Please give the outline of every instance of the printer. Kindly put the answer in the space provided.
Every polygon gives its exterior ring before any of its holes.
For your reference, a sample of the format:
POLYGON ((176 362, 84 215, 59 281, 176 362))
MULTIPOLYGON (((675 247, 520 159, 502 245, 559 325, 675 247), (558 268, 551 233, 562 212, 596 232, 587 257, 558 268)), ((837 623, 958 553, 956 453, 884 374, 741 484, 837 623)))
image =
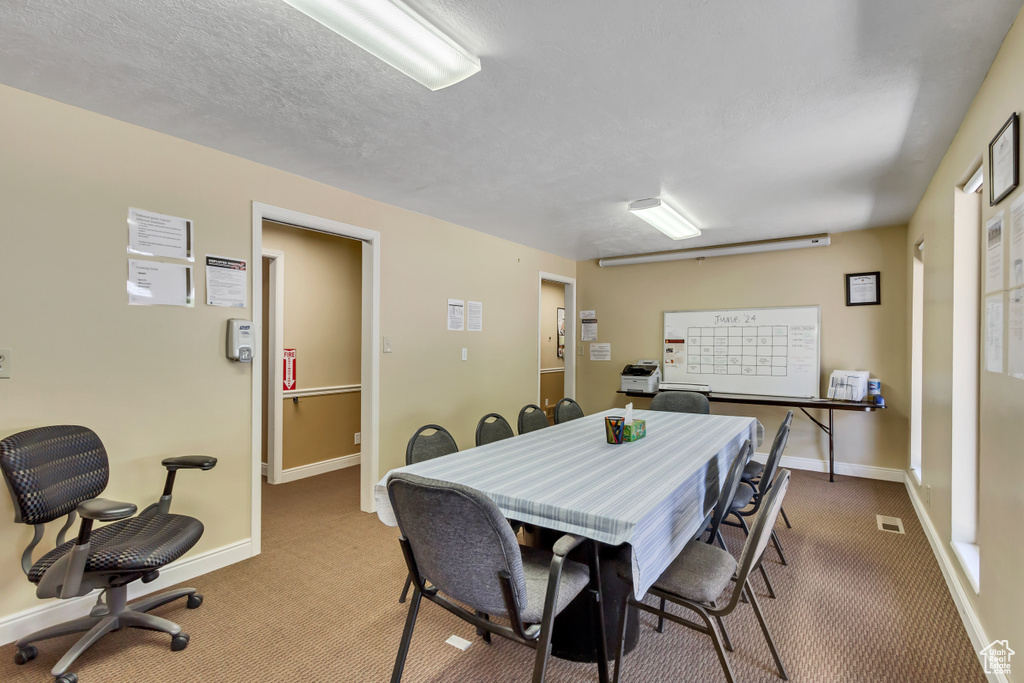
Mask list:
POLYGON ((639 360, 634 364, 626 365, 620 374, 620 391, 627 392, 657 393, 661 380, 660 363, 656 360, 639 360))

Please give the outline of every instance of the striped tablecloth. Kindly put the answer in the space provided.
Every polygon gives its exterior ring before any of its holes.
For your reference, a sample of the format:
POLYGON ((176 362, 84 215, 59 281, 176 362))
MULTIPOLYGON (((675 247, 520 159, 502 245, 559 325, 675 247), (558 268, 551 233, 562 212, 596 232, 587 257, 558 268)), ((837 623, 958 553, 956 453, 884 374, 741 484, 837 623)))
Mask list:
POLYGON ((647 420, 647 436, 636 442, 615 445, 605 442, 604 416, 623 414, 622 409, 615 409, 389 472, 375 487, 378 517, 387 525, 397 526, 386 490, 386 482, 393 472, 409 472, 425 477, 462 484, 480 490, 491 498, 507 518, 563 532, 582 536, 614 546, 626 543, 632 546, 634 593, 643 596, 686 543, 698 533, 704 517, 713 506, 729 465, 747 438, 759 446, 764 430, 755 418, 635 410, 633 416, 647 420))

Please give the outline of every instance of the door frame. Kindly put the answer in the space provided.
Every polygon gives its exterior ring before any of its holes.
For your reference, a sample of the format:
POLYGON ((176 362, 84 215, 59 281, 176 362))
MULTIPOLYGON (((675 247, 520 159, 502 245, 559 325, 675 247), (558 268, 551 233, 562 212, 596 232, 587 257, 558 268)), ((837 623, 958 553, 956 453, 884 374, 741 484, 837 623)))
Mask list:
POLYGON ((540 271, 538 281, 538 317, 537 340, 537 406, 541 403, 541 371, 543 367, 542 363, 541 342, 541 331, 543 323, 542 292, 544 280, 565 284, 565 291, 564 304, 566 325, 564 362, 564 397, 575 399, 576 371, 576 282, 575 278, 540 271))
MULTIPOLYGON (((260 552, 261 526, 262 354, 266 352, 262 347, 263 313, 262 306, 262 225, 265 220, 362 241, 362 258, 361 402, 360 507, 363 512, 375 512, 374 487, 379 478, 379 438, 380 348, 377 341, 380 337, 380 232, 254 201, 252 205, 252 264, 261 264, 259 268, 253 267, 253 322, 257 332, 252 372, 252 454, 251 477, 252 495, 250 528, 254 555, 260 552)), ((279 376, 274 392, 281 389, 279 376)))
MULTIPOLYGON (((282 378, 283 368, 280 363, 268 363, 269 371, 266 379, 268 383, 267 476, 268 483, 276 484, 281 482, 283 469, 283 387, 282 378)), ((270 259, 269 280, 269 310, 265 312, 266 325, 270 330, 268 347, 264 350, 268 358, 282 358, 283 350, 284 322, 284 275, 285 255, 282 251, 264 248, 261 251, 261 259, 270 259)))

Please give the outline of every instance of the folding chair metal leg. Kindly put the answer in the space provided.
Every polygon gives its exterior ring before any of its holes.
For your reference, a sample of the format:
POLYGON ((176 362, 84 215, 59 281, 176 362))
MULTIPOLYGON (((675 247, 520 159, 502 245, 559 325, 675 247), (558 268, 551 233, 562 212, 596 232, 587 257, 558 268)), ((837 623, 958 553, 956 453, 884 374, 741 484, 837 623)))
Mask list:
POLYGON ((412 576, 407 576, 405 584, 401 595, 399 601, 400 604, 405 602, 407 598, 408 592, 412 585, 412 576))
POLYGON ((788 675, 783 664, 779 653, 765 621, 753 591, 747 582, 744 589, 749 597, 749 601, 753 609, 772 655, 775 661, 780 677, 784 680, 788 680, 788 675))
POLYGON ((743 530, 745 535, 749 537, 749 528, 743 516, 737 514, 736 516, 739 521, 740 525, 743 530))
POLYGON ((727 651, 732 652, 734 651, 729 635, 724 624, 724 622, 720 616, 716 616, 715 619, 721 631, 725 647, 727 651))
POLYGON ((596 541, 588 541, 588 553, 590 576, 590 591, 593 597, 594 618, 597 642, 597 652, 599 676, 599 683, 608 683, 608 657, 602 592, 600 576, 600 566, 598 554, 598 545, 596 541))
POLYGON ((772 530, 771 537, 772 542, 779 556, 781 562, 784 566, 789 564, 788 563, 783 553, 780 542, 776 533, 775 530, 772 530))
MULTIPOLYGON (((491 636, 490 632, 485 629, 481 627, 476 627, 476 634, 481 637, 485 643, 490 644, 491 642, 491 636)), ((486 621, 489 621, 489 615, 485 613, 475 609, 475 614, 479 617, 486 621)))
POLYGON ((790 529, 792 528, 792 526, 785 511, 783 507, 780 507, 781 516, 783 517, 786 527, 790 529))
MULTIPOLYGON (((664 617, 659 615, 656 630, 659 633, 664 633, 664 617)), ((666 610, 666 601, 663 597, 660 601, 659 609, 663 612, 666 610)))
POLYGON ((759 562, 758 568, 762 576, 768 592, 770 598, 775 600, 776 595, 767 573, 762 563, 759 562))
POLYGON ((706 610, 698 605, 690 603, 688 606, 698 613, 707 626, 708 632, 711 637, 717 654, 726 677, 727 683, 735 683, 735 679, 721 639, 718 634, 715 624, 711 617, 706 610))
POLYGON ((413 630, 417 616, 421 601, 422 595, 419 589, 414 587, 413 593, 399 649, 396 658, 391 679, 391 683, 400 683, 406 659, 411 641, 413 630))
POLYGON ((626 629, 627 613, 630 607, 629 593, 625 593, 621 607, 617 636, 617 642, 615 658, 614 678, 613 683, 620 683, 621 679, 622 660, 624 656, 625 641, 626 637, 625 631, 626 629))

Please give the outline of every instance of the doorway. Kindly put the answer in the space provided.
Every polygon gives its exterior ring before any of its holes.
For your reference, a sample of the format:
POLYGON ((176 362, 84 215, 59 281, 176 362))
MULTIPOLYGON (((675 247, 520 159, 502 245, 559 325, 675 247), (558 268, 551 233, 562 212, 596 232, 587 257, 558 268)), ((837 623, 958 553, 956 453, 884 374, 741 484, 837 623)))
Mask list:
MULTIPOLYGON (((380 236, 378 232, 302 213, 253 202, 252 264, 263 263, 263 223, 269 221, 299 229, 358 241, 361 264, 359 308, 360 334, 358 367, 359 371, 359 477, 360 509, 365 512, 375 512, 373 488, 379 477, 379 379, 380 357, 377 341, 380 336, 379 302, 380 298, 380 236)), ((275 356, 267 356, 271 344, 283 349, 284 335, 271 334, 265 347, 261 333, 271 323, 277 329, 279 320, 266 316, 274 308, 268 305, 265 313, 262 296, 254 297, 253 320, 258 332, 252 374, 252 479, 251 536, 254 555, 260 551, 264 408, 263 391, 265 373, 269 404, 281 405, 285 398, 281 375, 282 365, 271 361, 275 356), (269 361, 264 372, 264 357, 269 361)), ((268 296, 283 286, 283 258, 271 253, 268 274, 274 285, 268 292, 268 296)), ((283 432, 268 415, 266 422, 268 429, 268 448, 283 432)), ((263 293, 263 268, 253 268, 253 293, 263 293)), ((297 358, 297 366, 301 369, 301 358, 297 358)), ((309 386, 310 391, 324 387, 309 386)), ((346 385, 333 385, 335 390, 346 385)))
POLYGON ((264 220, 262 238, 264 324, 262 328, 263 356, 263 470, 269 484, 281 484, 360 464, 361 433, 360 368, 361 320, 361 242, 350 238, 264 220), (285 277, 286 255, 289 268, 287 283, 285 277))
POLYGON ((546 412, 549 422, 553 422, 553 409, 562 397, 575 398, 576 326, 575 322, 576 310, 575 279, 549 273, 540 272, 539 281, 538 369, 538 405, 546 412))

